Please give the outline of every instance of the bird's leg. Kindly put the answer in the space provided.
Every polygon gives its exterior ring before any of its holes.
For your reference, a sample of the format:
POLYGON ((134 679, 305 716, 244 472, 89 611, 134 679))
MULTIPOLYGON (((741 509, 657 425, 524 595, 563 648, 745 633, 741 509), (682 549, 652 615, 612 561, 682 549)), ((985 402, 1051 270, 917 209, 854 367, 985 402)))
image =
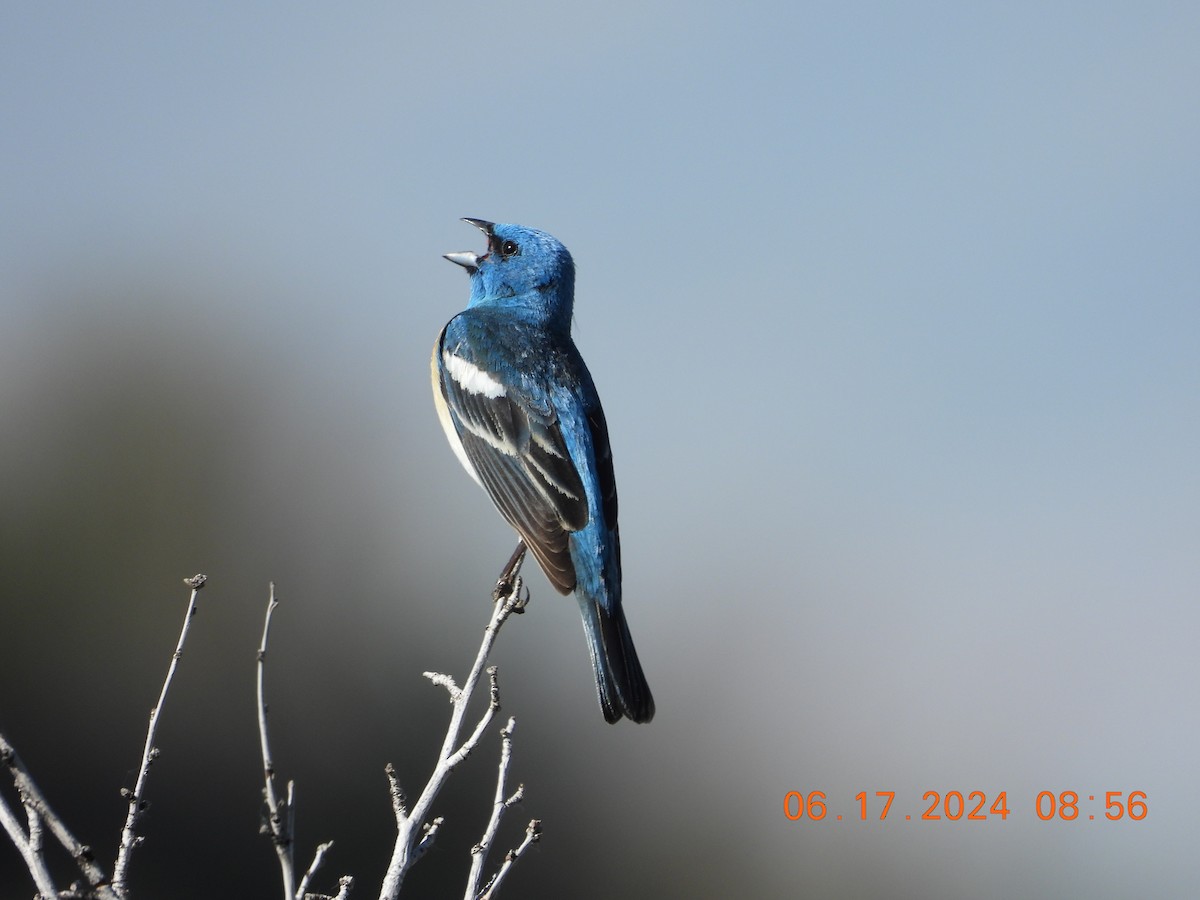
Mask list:
POLYGON ((523 540, 519 540, 517 545, 501 573, 493 591, 493 601, 498 602, 515 594, 513 612, 522 613, 529 599, 529 595, 527 589, 523 597, 519 596, 523 585, 519 574, 527 549, 526 545, 523 540))

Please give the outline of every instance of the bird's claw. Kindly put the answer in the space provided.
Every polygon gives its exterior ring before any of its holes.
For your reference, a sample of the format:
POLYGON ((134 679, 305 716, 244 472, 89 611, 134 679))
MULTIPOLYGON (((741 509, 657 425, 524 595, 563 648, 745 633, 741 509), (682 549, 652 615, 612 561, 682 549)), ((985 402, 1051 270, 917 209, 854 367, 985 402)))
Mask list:
POLYGON ((512 603, 512 613, 523 614, 530 599, 530 591, 520 576, 515 574, 510 577, 502 577, 497 583, 492 593, 493 603, 504 601, 512 603))

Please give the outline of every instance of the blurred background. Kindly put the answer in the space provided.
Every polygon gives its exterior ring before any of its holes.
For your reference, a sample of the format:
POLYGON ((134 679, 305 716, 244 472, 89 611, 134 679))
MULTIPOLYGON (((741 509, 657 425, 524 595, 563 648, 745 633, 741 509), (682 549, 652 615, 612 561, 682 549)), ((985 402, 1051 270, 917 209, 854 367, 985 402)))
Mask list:
MULTIPOLYGON (((696 4, 599 4, 6 4, 0 33, 0 722, 57 809, 110 870, 146 727, 188 601, 182 576, 210 575, 162 723, 132 887, 139 897, 276 896, 279 874, 269 841, 258 834, 261 780, 254 705, 255 652, 271 579, 280 594, 267 675, 277 766, 298 784, 298 859, 334 839, 318 890, 354 874, 357 897, 376 897, 395 831, 382 767, 391 761, 414 796, 430 771, 450 707, 423 670, 465 675, 489 614, 489 590, 515 539, 449 452, 432 408, 427 357, 436 333, 467 302, 468 280, 440 254, 484 246, 460 215, 531 224, 562 238, 578 260, 576 338, 605 400, 620 486, 626 608, 659 710, 651 726, 606 726, 597 707, 577 613, 531 566, 532 611, 507 625, 497 648, 505 713, 519 718, 511 777, 528 791, 501 831, 494 864, 536 815, 546 832, 504 891, 513 897, 1188 897, 1196 884, 1200 456, 1200 9, 1193 4, 696 4), (920 821, 928 791, 1007 792, 1007 819, 920 821), (1104 792, 1147 792, 1145 820, 1105 821, 1104 792), (1038 820, 1038 792, 1081 794, 1077 820, 1038 820), (826 820, 786 819, 787 792, 826 792, 826 820), (896 793, 885 823, 874 791, 896 793)), ((407 884, 406 897, 457 896, 489 810, 499 739, 488 738, 436 805, 447 824, 407 884)), ((14 848, 0 840, 0 897, 28 897, 35 890, 14 848)))

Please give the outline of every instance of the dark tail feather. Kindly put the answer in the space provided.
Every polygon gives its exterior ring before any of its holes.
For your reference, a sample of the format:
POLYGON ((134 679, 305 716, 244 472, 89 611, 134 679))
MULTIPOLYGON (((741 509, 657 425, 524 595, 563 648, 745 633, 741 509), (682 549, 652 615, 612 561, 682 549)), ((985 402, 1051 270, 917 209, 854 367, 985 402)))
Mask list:
POLYGON ((620 607, 609 611, 593 600, 580 598, 580 606, 590 654, 596 678, 599 701, 606 720, 612 724, 624 716, 635 722, 644 723, 652 720, 655 710, 654 701, 640 664, 624 614, 620 607))

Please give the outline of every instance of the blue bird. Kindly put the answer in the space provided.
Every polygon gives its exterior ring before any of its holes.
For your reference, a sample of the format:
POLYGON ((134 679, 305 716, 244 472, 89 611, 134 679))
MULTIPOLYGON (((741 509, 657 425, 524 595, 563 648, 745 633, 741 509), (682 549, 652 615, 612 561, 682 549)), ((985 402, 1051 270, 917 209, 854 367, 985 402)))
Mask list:
POLYGON ((570 335, 575 273, 572 256, 556 238, 534 229, 467 218, 487 236, 487 253, 453 252, 445 257, 468 270, 472 282, 468 308, 450 320, 435 342, 431 363, 434 398, 443 428, 459 460, 530 549, 553 586, 564 595, 574 591, 579 604, 603 714, 610 724, 624 716, 636 722, 650 722, 655 707, 622 610, 617 494, 606 421, 593 380, 570 335))

